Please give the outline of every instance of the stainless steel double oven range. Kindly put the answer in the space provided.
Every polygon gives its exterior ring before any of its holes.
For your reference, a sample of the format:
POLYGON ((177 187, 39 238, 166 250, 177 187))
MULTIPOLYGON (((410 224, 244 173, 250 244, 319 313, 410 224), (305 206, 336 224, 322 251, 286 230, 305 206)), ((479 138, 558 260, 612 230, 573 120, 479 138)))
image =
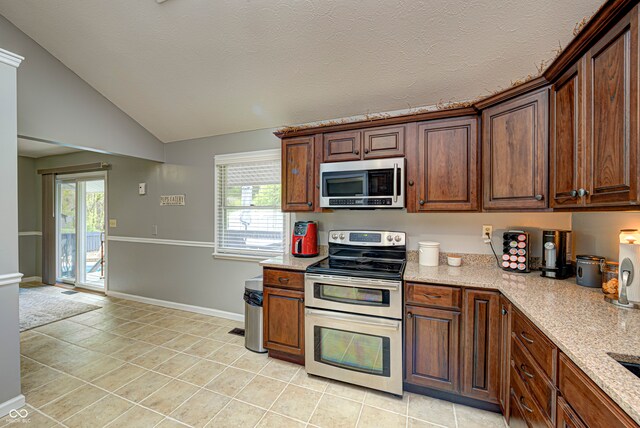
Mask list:
POLYGON ((329 236, 329 257, 307 268, 305 278, 305 366, 308 373, 402 395, 402 278, 406 262, 406 235, 402 232, 362 231, 330 231, 329 236))

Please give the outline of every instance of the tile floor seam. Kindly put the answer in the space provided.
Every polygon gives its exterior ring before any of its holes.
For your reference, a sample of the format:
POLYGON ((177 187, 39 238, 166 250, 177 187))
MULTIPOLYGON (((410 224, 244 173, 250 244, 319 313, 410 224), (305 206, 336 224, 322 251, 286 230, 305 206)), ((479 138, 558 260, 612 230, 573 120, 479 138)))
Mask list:
POLYGON ((459 428, 458 424, 456 408, 455 402, 453 405, 453 411, 455 427, 458 428, 459 428))
MULTIPOLYGON (((279 399, 290 384, 291 380, 289 380, 289 382, 285 384, 284 388, 282 390, 271 404, 267 410, 257 422, 254 426, 255 427, 259 425, 259 424, 266 416, 271 410, 277 401, 279 399)), ((281 415, 284 416, 286 415, 281 415)), ((294 419, 296 418, 291 418, 294 419)))

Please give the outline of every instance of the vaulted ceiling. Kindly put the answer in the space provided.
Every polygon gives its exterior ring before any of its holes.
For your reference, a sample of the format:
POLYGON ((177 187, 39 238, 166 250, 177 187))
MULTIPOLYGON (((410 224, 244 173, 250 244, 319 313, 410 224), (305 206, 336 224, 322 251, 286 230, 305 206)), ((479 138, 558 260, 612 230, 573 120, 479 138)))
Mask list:
POLYGON ((509 85, 511 81, 536 72, 536 64, 553 56, 558 45, 567 45, 576 23, 597 10, 602 0, 559 1, 555 0, 232 0, 168 0, 160 4, 153 0, 0 0, 0 13, 162 141, 171 141, 435 104, 441 101, 466 100, 509 85))

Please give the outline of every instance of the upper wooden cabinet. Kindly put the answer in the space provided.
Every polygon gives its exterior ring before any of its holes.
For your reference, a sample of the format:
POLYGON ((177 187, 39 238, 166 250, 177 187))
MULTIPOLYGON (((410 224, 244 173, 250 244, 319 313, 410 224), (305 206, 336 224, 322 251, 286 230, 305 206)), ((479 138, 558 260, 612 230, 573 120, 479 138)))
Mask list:
POLYGON ((314 211, 316 196, 315 177, 318 173, 315 166, 315 136, 309 137, 301 137, 282 140, 282 177, 281 181, 282 191, 282 211, 314 211))
POLYGON ((478 142, 477 133, 478 121, 476 116, 451 119, 430 121, 417 124, 417 156, 409 156, 407 160, 410 172, 416 176, 408 179, 410 188, 414 182, 418 185, 415 192, 408 192, 408 197, 417 199, 408 204, 408 212, 449 211, 473 211, 478 209, 478 142))
POLYGON ((323 162, 334 162, 372 159, 394 157, 405 157, 405 125, 399 125, 340 132, 328 133, 323 135, 323 162))
POLYGON ((638 204, 638 155, 639 145, 637 128, 638 124, 638 12, 636 7, 591 47, 583 57, 553 84, 551 95, 550 186, 552 208, 629 206, 638 204))
POLYGON ((547 166, 548 144, 548 89, 544 88, 493 106, 483 111, 482 115, 483 135, 483 158, 484 210, 508 210, 543 209, 547 207, 547 166))

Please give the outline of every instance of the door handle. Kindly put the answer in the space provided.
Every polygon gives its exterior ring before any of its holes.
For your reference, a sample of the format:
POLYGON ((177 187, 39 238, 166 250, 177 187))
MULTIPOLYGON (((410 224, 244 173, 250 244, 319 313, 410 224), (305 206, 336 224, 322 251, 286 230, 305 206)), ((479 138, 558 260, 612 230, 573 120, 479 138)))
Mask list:
POLYGON ((394 164, 393 177, 393 195, 394 203, 398 201, 397 187, 398 177, 397 179, 398 165, 397 163, 394 164))
POLYGON ((422 295, 427 298, 434 299, 438 299, 443 297, 440 295, 433 295, 425 294, 423 293, 422 295))
POLYGON ((400 329, 401 323, 396 321, 381 320, 377 322, 371 322, 362 320, 362 317, 345 313, 339 313, 335 312, 327 313, 320 311, 306 308, 304 313, 307 315, 314 316, 320 318, 325 318, 330 320, 348 322, 349 324, 353 324, 382 329, 396 331, 400 329))
POLYGON ((533 409, 526 405, 524 401, 524 397, 522 395, 519 399, 519 401, 522 406, 527 412, 532 413, 533 413, 533 409))
POLYGON ((520 366, 521 371, 528 377, 532 379, 534 378, 534 375, 531 373, 527 371, 527 367, 523 362, 520 366))
POLYGON ((534 340, 528 337, 524 331, 523 330, 520 334, 520 337, 528 343, 531 344, 535 343, 534 342, 534 340))

